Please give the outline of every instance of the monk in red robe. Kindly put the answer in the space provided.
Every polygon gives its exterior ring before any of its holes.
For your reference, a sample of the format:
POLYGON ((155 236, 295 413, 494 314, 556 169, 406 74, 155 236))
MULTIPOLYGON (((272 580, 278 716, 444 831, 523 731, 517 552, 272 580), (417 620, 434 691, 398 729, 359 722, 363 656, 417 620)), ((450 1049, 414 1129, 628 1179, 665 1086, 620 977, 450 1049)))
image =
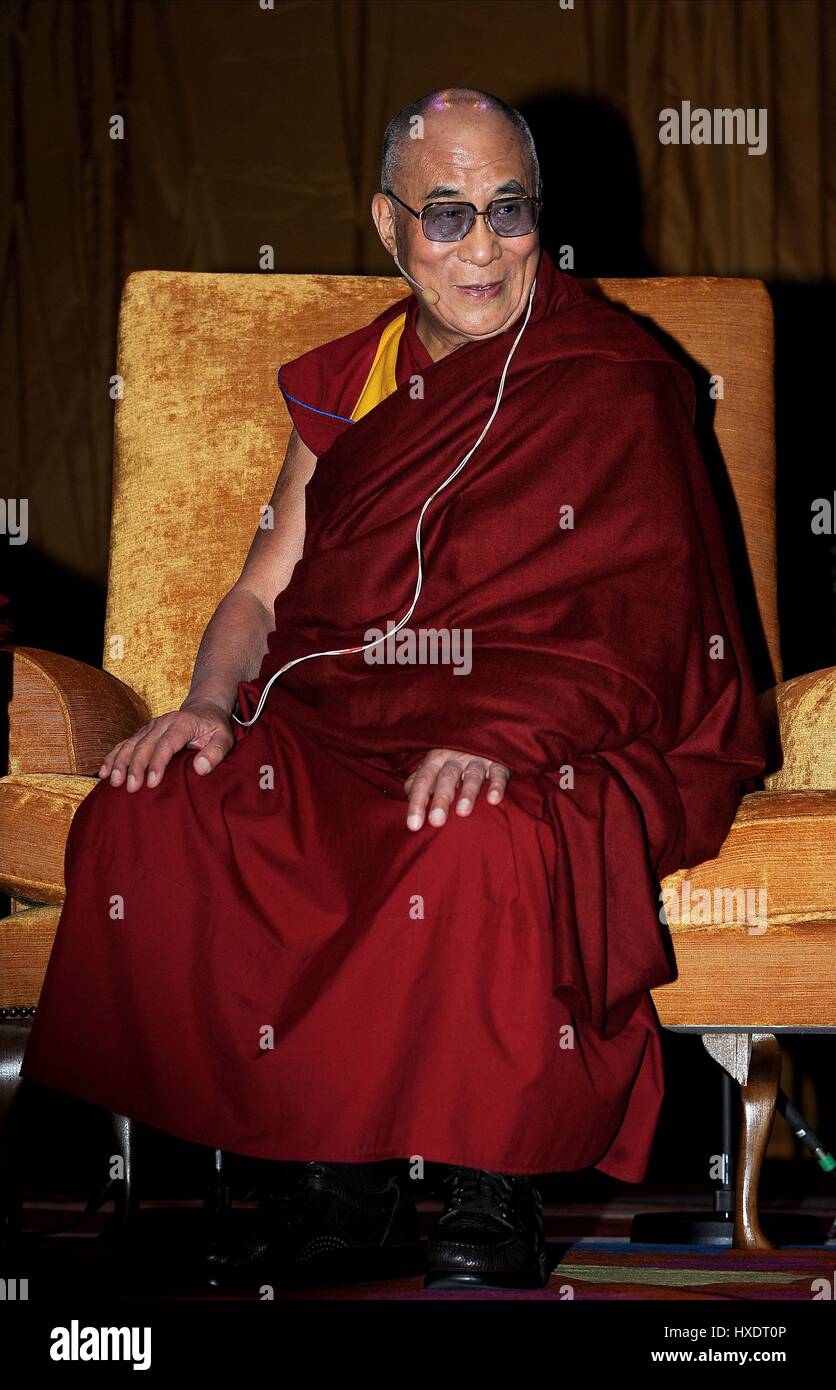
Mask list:
POLYGON ((111 751, 71 827, 66 863, 67 896, 22 1074, 201 1145, 276 1161, 291 1177, 265 1204, 263 1229, 211 1257, 218 1280, 309 1261, 322 1250, 407 1247, 416 1236, 409 1177, 427 1160, 447 1165, 444 1210, 427 1249, 428 1281, 538 1286, 548 1278, 536 1174, 591 1166, 628 1183, 644 1178, 664 1089, 659 1028, 649 991, 675 977, 659 909, 659 878, 720 850, 745 783, 764 769, 762 734, 715 504, 693 434, 694 388, 688 373, 628 316, 588 295, 539 249, 540 181, 535 148, 521 116, 488 94, 453 88, 406 107, 386 130, 381 188, 371 207, 380 238, 416 291, 363 328, 281 367, 278 381, 295 425, 273 497, 275 529, 258 531, 240 577, 207 626, 186 701, 111 751))

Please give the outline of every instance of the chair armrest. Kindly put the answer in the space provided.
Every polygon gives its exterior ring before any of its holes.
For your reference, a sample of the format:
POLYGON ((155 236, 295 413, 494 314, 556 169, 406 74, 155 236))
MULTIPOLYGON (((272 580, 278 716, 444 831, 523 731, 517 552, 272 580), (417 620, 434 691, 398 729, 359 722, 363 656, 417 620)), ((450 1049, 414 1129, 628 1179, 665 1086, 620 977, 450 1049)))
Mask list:
POLYGON ((829 667, 789 680, 765 692, 760 699, 760 708, 769 747, 769 772, 764 778, 764 788, 773 791, 789 791, 809 789, 836 790, 836 667, 829 667))
POLYGON ((129 686, 107 672, 70 657, 20 646, 0 647, 0 685, 8 700, 8 772, 14 774, 49 772, 95 776, 109 749, 145 724, 151 717, 143 700, 129 686))

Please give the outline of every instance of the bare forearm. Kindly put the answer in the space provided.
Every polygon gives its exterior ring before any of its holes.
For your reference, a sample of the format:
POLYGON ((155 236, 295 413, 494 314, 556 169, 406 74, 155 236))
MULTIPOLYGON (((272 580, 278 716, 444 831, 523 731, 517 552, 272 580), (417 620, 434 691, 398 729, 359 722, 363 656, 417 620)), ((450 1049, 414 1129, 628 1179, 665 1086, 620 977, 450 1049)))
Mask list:
POLYGON ((206 629, 199 648, 187 700, 208 700, 230 713, 235 705, 239 681, 250 680, 256 676, 267 648, 267 637, 274 625, 274 618, 255 593, 243 588, 233 588, 221 602, 206 629))

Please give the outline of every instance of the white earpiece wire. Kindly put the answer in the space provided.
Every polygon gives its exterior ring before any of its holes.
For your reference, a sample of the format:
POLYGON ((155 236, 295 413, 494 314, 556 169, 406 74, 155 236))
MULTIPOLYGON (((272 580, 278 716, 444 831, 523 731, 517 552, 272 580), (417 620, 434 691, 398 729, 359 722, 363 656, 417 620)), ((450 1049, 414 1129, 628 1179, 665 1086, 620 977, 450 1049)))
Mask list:
POLYGON ((526 314, 522 325, 511 347, 502 372, 494 405, 490 415, 478 438, 455 468, 424 502, 417 523, 415 537, 418 561, 418 573, 414 597, 407 611, 393 628, 386 634, 362 646, 353 646, 306 654, 291 660, 274 673, 265 686, 254 714, 249 720, 243 720, 233 713, 231 718, 244 727, 250 727, 259 717, 272 684, 285 672, 295 665, 319 656, 348 654, 369 650, 387 640, 407 622, 416 606, 423 582, 423 566, 421 544, 421 527, 426 510, 435 498, 455 479, 484 439, 497 413, 503 392, 506 378, 512 358, 530 318, 536 282, 536 277, 531 288, 526 314))

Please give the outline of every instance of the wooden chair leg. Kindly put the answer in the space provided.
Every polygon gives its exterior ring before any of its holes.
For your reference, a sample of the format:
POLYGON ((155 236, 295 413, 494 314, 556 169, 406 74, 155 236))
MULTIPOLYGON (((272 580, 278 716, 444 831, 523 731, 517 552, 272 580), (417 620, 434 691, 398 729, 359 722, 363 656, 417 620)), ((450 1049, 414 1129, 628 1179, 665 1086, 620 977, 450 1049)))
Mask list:
POLYGON ((762 1165, 775 1113, 781 1070, 781 1052, 776 1035, 765 1033, 751 1034, 751 1050, 747 1078, 740 1086, 741 1102, 740 1133, 736 1180, 736 1196, 733 1246, 737 1249, 771 1249, 775 1246, 766 1236, 760 1224, 758 1209, 758 1191, 762 1165))

